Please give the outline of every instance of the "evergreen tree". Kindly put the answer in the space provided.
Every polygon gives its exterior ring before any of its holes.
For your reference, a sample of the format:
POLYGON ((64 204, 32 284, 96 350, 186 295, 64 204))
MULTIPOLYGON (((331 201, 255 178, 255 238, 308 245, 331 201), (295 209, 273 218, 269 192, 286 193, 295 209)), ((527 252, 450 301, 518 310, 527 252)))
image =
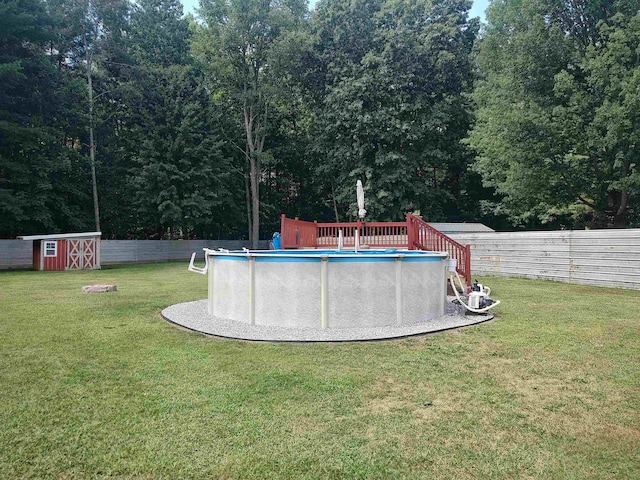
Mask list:
POLYGON ((221 209, 231 207, 231 197, 226 185, 229 170, 221 142, 213 131, 212 120, 216 116, 209 103, 207 93, 199 83, 195 70, 180 65, 147 72, 147 85, 140 108, 140 120, 134 128, 132 137, 138 140, 129 177, 138 232, 145 232, 145 236, 163 236, 168 232, 169 238, 190 237, 200 233, 209 236, 219 229, 222 220, 221 209))
POLYGON ((226 219, 222 211, 232 209, 233 203, 228 187, 229 168, 225 150, 213 124, 219 115, 212 107, 208 94, 203 85, 201 72, 192 62, 189 52, 189 22, 182 17, 182 6, 175 0, 144 0, 136 6, 131 18, 130 35, 130 48, 136 63, 135 76, 131 79, 129 103, 135 107, 130 109, 126 142, 131 161, 128 172, 128 185, 132 202, 132 234, 155 238, 170 238, 220 235, 226 219))
POLYGON ((189 63, 189 25, 187 20, 182 18, 183 14, 182 5, 179 0, 140 0, 135 5, 131 16, 130 29, 130 44, 136 58, 140 63, 149 66, 162 67, 189 63))
POLYGON ((85 229, 87 217, 84 213, 87 198, 83 191, 83 179, 78 145, 73 136, 79 86, 70 81, 61 70, 56 68, 56 50, 52 48, 55 40, 55 19, 47 12, 46 5, 36 0, 20 0, 13 2, 3 2, 0 6, 0 237, 8 238, 21 234, 85 229))

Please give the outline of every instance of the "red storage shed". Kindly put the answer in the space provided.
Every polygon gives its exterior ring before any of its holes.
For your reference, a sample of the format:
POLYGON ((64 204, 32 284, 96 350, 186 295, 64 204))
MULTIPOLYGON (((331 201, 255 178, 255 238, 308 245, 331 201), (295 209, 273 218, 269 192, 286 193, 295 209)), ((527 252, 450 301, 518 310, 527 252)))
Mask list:
POLYGON ((33 270, 53 271, 91 269, 100 269, 100 242, 101 232, 87 232, 83 233, 56 234, 23 236, 17 238, 33 242, 33 270))

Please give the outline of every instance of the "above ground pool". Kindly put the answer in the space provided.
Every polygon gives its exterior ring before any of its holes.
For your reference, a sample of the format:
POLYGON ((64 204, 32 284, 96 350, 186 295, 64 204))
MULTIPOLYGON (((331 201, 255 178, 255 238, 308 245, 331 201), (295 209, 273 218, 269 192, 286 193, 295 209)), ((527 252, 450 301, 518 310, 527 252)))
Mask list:
POLYGON ((189 270, 208 275, 208 299, 174 305, 162 310, 163 317, 173 323, 189 329, 216 336, 249 340, 284 341, 343 341, 387 339, 438 331, 482 322, 492 318, 493 314, 464 316, 464 310, 446 300, 446 267, 447 253, 403 250, 309 250, 232 251, 204 249, 206 260, 205 268, 194 267, 192 258, 189 270))
POLYGON ((208 267, 208 313, 214 316, 255 325, 306 328, 328 328, 375 327, 421 323, 442 316, 446 300, 446 253, 390 250, 341 251, 331 250, 216 251, 205 249, 208 267))

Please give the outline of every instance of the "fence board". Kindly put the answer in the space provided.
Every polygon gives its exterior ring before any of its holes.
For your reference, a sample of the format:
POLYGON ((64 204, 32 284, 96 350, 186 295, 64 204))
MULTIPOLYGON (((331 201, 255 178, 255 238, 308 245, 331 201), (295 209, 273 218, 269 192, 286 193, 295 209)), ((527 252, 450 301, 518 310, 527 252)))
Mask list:
POLYGON ((640 229, 613 229, 607 230, 537 232, 500 232, 469 234, 455 234, 450 236, 461 243, 471 245, 472 268, 475 275, 492 275, 542 279, 590 285, 640 289, 640 229))
MULTIPOLYGON (((567 231, 555 232, 526 232, 458 234, 450 235, 453 239, 463 244, 470 244, 473 273, 477 275, 491 275, 546 279, 557 281, 593 285, 640 289, 640 229, 618 230, 567 231)), ((101 240, 102 265, 172 261, 188 261, 192 252, 197 252, 200 258, 203 247, 214 248, 239 249, 248 245, 248 241, 200 240, 181 241, 125 240, 101 240)), ((1 240, 0 245, 0 269, 32 268, 32 242, 20 240, 1 240)), ((268 249, 268 241, 261 241, 260 248, 268 249)))
POLYGON ((33 242, 31 241, 17 240, 0 240, 0 269, 20 269, 31 268, 33 264, 32 256, 33 242))
MULTIPOLYGON (((212 249, 223 248, 231 250, 240 249, 249 245, 249 241, 239 240, 101 240, 101 265, 111 265, 129 263, 150 263, 172 261, 188 261, 193 252, 198 253, 198 258, 202 260, 202 249, 206 247, 212 249)), ((32 242, 21 240, 0 240, 0 269, 28 269, 32 267, 32 242)), ((269 249, 269 241, 259 241, 259 249, 269 249)))
MULTIPOLYGON (((197 253, 198 258, 202 259, 202 248, 209 248, 214 249, 221 248, 232 250, 238 250, 249 245, 249 241, 236 240, 110 240, 103 240, 101 244, 102 252, 102 265, 109 265, 123 263, 147 263, 171 261, 188 261, 193 252, 197 253)), ((269 246, 268 241, 260 241, 259 247, 266 250, 269 246)))

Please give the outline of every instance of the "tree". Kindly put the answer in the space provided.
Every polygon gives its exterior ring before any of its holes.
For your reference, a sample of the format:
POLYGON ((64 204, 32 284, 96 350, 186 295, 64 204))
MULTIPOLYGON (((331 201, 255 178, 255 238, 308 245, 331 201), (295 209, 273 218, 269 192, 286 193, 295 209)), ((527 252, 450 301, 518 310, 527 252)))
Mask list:
POLYGON ((198 82, 197 73, 191 67, 173 66, 147 72, 147 84, 140 107, 139 120, 130 136, 136 144, 133 156, 133 165, 130 171, 129 183, 139 232, 155 233, 162 237, 168 230, 169 238, 190 237, 197 233, 210 234, 221 220, 220 209, 230 206, 231 196, 226 183, 229 170, 222 143, 213 130, 215 114, 210 105, 206 91, 198 82))
POLYGON ((82 98, 80 86, 69 78, 56 60, 55 49, 57 22, 43 3, 35 0, 20 0, 15 2, 5 2, 0 5, 0 237, 6 238, 21 234, 67 230, 80 230, 86 227, 84 183, 81 158, 75 139, 78 98, 82 98))
POLYGON ((206 28, 200 29, 194 50, 201 60, 207 64, 211 73, 210 87, 219 105, 229 107, 236 124, 236 132, 228 132, 228 137, 242 154, 244 163, 241 169, 244 172, 249 230, 252 246, 257 246, 260 233, 260 186, 263 175, 263 163, 270 153, 264 149, 270 129, 271 111, 274 100, 280 92, 277 77, 273 69, 275 46, 287 31, 294 30, 301 22, 306 12, 306 2, 301 0, 202 0, 200 14, 206 24, 206 28))
POLYGON ((124 147, 117 164, 110 166, 120 170, 126 178, 120 195, 126 195, 129 200, 126 210, 110 216, 110 222, 124 223, 119 229, 124 235, 149 238, 188 238, 214 235, 227 220, 221 212, 228 210, 232 202, 228 186, 228 150, 223 146, 214 124, 219 114, 213 109, 204 85, 202 72, 192 61, 189 51, 189 22, 182 17, 182 5, 176 0, 143 0, 134 6, 128 31, 128 45, 131 57, 130 73, 120 86, 122 93, 119 103, 127 105, 115 126, 126 125, 119 132, 119 144, 124 147), (123 213, 129 216, 122 222, 123 213))
POLYGON ((355 216, 355 183, 360 177, 366 186, 369 218, 396 220, 406 212, 419 209, 431 220, 441 219, 454 202, 459 184, 458 180, 469 156, 460 140, 465 136, 469 123, 468 106, 463 95, 471 86, 472 78, 469 58, 478 23, 467 18, 470 2, 453 0, 436 4, 423 0, 385 0, 371 1, 353 0, 349 2, 327 1, 320 4, 314 21, 318 66, 312 80, 320 79, 321 88, 317 96, 316 150, 319 156, 327 159, 317 167, 319 173, 330 185, 334 201, 355 216))
POLYGON ((564 69, 554 79, 554 93, 560 104, 554 110, 554 123, 558 126, 559 134, 565 145, 570 145, 573 149, 565 154, 563 163, 569 167, 572 174, 568 184, 584 205, 596 212, 593 219, 599 224, 625 228, 629 223, 628 214, 640 225, 639 196, 640 188, 640 82, 640 13, 630 17, 619 12, 606 22, 600 21, 597 26, 598 42, 588 46, 586 54, 579 65, 580 74, 572 69, 564 69))
POLYGON ((189 25, 187 20, 182 17, 183 12, 182 5, 179 0, 140 0, 134 5, 130 21, 129 32, 131 49, 138 62, 145 65, 167 67, 174 65, 185 64, 189 62, 189 25))
POLYGON ((84 16, 82 26, 82 48, 87 84, 89 147, 89 152, 92 190, 96 231, 100 231, 100 215, 96 171, 96 154, 97 146, 95 140, 96 119, 95 110, 95 96, 93 82, 96 55, 109 51, 109 44, 117 43, 123 26, 122 22, 128 11, 127 1, 87 0, 82 5, 84 16))
POLYGON ((513 221, 534 226, 539 224, 595 227, 628 225, 628 214, 637 215, 638 176, 636 169, 638 154, 638 66, 638 37, 637 2, 606 2, 595 0, 576 2, 504 0, 493 4, 488 11, 488 26, 479 51, 478 64, 484 77, 477 85, 474 97, 477 105, 476 122, 468 140, 478 154, 475 170, 482 175, 485 186, 493 187, 502 197, 497 207, 509 213, 513 221))

